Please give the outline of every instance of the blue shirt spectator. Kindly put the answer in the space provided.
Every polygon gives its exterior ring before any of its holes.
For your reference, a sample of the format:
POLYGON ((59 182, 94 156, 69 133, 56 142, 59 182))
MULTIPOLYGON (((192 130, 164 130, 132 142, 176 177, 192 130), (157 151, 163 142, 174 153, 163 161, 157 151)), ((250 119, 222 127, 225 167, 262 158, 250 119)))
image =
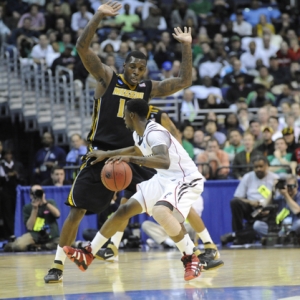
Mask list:
POLYGON ((66 155, 65 151, 61 148, 53 145, 53 137, 50 132, 45 132, 42 139, 42 143, 44 147, 37 151, 34 161, 34 177, 36 183, 39 183, 51 177, 51 170, 54 165, 64 166, 66 161, 66 155))
MULTIPOLYGON (((257 25, 259 23, 259 19, 261 15, 265 15, 267 20, 267 23, 272 23, 272 19, 276 19, 280 17, 281 15, 280 11, 276 8, 268 7, 259 7, 258 1, 254 0, 253 0, 251 4, 252 7, 250 9, 246 7, 243 11, 244 20, 248 22, 253 26, 257 25)), ((237 20, 236 19, 236 14, 232 14, 230 18, 233 21, 237 20)))
POLYGON ((87 148, 84 144, 84 142, 79 134, 74 134, 71 136, 71 140, 72 148, 67 155, 66 161, 67 165, 80 165, 81 163, 81 157, 87 153, 87 148))

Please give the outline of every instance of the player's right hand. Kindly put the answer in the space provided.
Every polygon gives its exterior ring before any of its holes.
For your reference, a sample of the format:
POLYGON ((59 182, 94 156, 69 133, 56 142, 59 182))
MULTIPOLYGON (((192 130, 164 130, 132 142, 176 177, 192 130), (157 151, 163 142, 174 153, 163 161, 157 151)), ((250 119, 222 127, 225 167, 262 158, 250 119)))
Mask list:
POLYGON ((99 7, 97 11, 98 11, 104 15, 107 16, 114 16, 118 15, 119 12, 117 12, 121 9, 122 5, 121 3, 115 1, 113 2, 110 0, 107 3, 103 4, 99 7))
POLYGON ((107 157, 107 153, 106 151, 98 150, 92 150, 91 152, 87 153, 85 157, 87 158, 85 159, 96 158, 95 160, 91 162, 91 165, 93 165, 103 160, 107 157))

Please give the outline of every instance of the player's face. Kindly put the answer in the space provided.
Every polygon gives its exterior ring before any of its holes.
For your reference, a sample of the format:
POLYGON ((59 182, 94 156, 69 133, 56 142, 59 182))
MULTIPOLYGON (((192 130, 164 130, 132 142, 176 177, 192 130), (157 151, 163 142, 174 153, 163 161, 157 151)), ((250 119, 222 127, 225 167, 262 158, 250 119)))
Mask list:
POLYGON ((137 58, 131 57, 129 62, 124 64, 124 76, 126 81, 131 85, 137 85, 142 79, 146 70, 146 60, 137 58))
POLYGON ((127 110, 126 106, 125 108, 124 117, 123 117, 125 124, 126 128, 132 131, 134 131, 134 129, 132 119, 130 115, 131 113, 127 110))

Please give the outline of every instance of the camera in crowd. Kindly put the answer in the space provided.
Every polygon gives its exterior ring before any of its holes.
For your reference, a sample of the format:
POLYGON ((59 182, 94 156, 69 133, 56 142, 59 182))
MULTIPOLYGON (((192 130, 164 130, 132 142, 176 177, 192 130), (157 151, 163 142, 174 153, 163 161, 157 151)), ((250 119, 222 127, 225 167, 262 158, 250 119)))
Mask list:
POLYGON ((30 192, 34 199, 41 199, 43 197, 44 193, 45 192, 41 189, 36 189, 38 190, 32 191, 30 192))
POLYGON ((285 189, 286 185, 286 180, 284 179, 279 179, 275 186, 276 189, 285 189))

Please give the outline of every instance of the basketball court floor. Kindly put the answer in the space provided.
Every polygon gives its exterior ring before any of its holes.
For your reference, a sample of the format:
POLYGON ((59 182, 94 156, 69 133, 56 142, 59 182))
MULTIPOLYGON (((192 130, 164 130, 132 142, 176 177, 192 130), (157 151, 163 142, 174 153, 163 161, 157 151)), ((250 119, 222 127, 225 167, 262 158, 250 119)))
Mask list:
POLYGON ((107 263, 95 260, 86 272, 81 272, 70 260, 66 260, 63 283, 51 284, 45 284, 43 278, 51 264, 54 257, 54 252, 40 253, 0 254, 0 299, 31 299, 48 300, 52 299, 73 300, 88 300, 93 299, 102 300, 136 300, 140 299, 153 300, 204 300, 208 299, 219 300, 300 300, 300 248, 283 248, 261 249, 229 249, 220 251, 225 264, 222 268, 214 271, 203 272, 199 278, 186 283, 183 278, 183 268, 178 251, 155 251, 119 252, 119 263, 107 263))

